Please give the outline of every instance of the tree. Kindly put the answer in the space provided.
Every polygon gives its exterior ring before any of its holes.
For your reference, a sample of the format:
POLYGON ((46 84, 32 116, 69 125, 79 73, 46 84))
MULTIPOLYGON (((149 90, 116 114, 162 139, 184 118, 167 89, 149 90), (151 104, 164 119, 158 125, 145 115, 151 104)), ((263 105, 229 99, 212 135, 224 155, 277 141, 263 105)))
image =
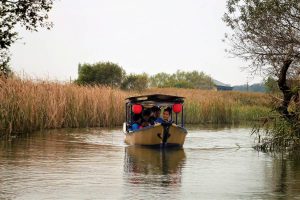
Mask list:
POLYGON ((299 76, 300 52, 300 6, 298 0, 270 0, 266 1, 252 0, 228 0, 227 4, 228 8, 228 12, 225 14, 224 19, 228 26, 234 31, 233 35, 229 38, 233 47, 232 53, 247 60, 252 60, 252 65, 251 70, 254 71, 261 70, 277 77, 278 78, 277 82, 279 87, 283 94, 283 100, 281 105, 277 110, 287 118, 291 118, 292 117, 288 110, 288 106, 293 95, 290 88, 287 84, 287 77, 299 76))
POLYGON ((148 75, 145 73, 141 74, 131 74, 127 76, 126 77, 121 86, 121 89, 128 90, 133 90, 142 91, 147 88, 148 88, 148 84, 149 80, 148 75))
POLYGON ((95 70, 92 65, 88 64, 79 64, 78 67, 78 76, 77 83, 82 84, 91 84, 95 83, 95 70))
POLYGON ((39 27, 43 27, 49 29, 52 27, 52 23, 48 21, 48 13, 51 9, 53 5, 53 0, 1 0, 0 5, 0 63, 1 71, 4 72, 8 70, 9 56, 9 49, 12 44, 18 39, 18 34, 15 29, 16 25, 19 25, 30 31, 37 31, 39 27))
POLYGON ((104 85, 114 87, 120 87, 123 80, 125 76, 125 72, 122 67, 114 63, 108 62, 97 62, 99 63, 91 64, 79 64, 78 69, 78 78, 76 82, 80 84, 104 85))
POLYGON ((189 72, 182 71, 178 70, 176 73, 172 74, 163 73, 159 73, 151 77, 151 86, 154 87, 168 87, 185 88, 212 89, 213 85, 214 85, 212 79, 207 75, 206 75, 202 72, 195 71, 189 72))
POLYGON ((225 36, 230 42, 233 48, 229 52, 246 60, 251 61, 250 72, 262 72, 270 76, 276 77, 276 80, 283 97, 280 105, 276 108, 278 112, 287 123, 291 124, 293 130, 300 130, 299 123, 299 114, 289 109, 289 105, 296 103, 299 107, 299 87, 293 88, 288 83, 287 79, 295 79, 299 78, 300 68, 299 70, 300 58, 300 7, 299 0, 227 0, 227 11, 224 16, 224 20, 229 27, 233 30, 233 34, 225 36))
POLYGON ((150 81, 150 85, 153 87, 163 88, 164 87, 172 87, 172 83, 171 76, 172 75, 162 72, 160 73, 159 73, 153 76, 151 76, 150 81))

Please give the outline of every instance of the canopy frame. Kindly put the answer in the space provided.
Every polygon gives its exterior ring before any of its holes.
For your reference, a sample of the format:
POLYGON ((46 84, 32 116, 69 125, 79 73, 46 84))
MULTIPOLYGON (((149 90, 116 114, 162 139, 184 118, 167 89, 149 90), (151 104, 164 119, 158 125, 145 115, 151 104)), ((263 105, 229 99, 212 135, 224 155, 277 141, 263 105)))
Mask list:
MULTIPOLYGON (((168 106, 172 108, 172 105, 177 103, 182 104, 181 117, 181 127, 184 127, 184 111, 183 107, 184 101, 184 97, 178 96, 159 94, 153 94, 149 95, 135 96, 127 98, 126 99, 125 107, 126 109, 125 117, 127 126, 126 130, 128 130, 128 125, 129 127, 132 122, 133 113, 132 110, 132 106, 135 104, 139 104, 143 106, 143 108, 150 108, 154 106, 168 106)), ((176 120, 175 121, 176 125, 178 125, 178 113, 175 113, 176 120)), ((171 120, 173 120, 173 113, 171 110, 171 120)))

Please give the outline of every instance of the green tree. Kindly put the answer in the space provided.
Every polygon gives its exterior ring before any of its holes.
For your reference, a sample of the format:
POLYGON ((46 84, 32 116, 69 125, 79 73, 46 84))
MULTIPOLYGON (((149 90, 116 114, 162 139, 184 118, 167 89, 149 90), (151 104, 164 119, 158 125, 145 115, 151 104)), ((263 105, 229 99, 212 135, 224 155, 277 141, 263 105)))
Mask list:
POLYGON ((89 64, 79 64, 78 67, 78 76, 77 83, 82 84, 94 84, 95 82, 95 70, 93 66, 89 64))
POLYGON ((150 85, 153 87, 165 87, 186 88, 191 88, 206 89, 210 89, 214 86, 212 79, 207 75, 206 75, 202 72, 195 71, 189 72, 181 71, 179 70, 175 73, 171 74, 163 73, 159 73, 155 75, 150 78, 150 85))
POLYGON ((78 78, 76 82, 80 84, 89 84, 104 85, 114 87, 120 87, 124 78, 125 78, 125 73, 124 69, 117 64, 109 62, 97 62, 99 63, 91 64, 79 64, 78 69, 78 78))
POLYGON ((127 76, 126 77, 122 84, 121 89, 127 90, 131 90, 142 91, 147 88, 148 88, 149 80, 149 78, 147 74, 145 73, 141 74, 131 74, 127 76))
POLYGON ((177 69, 176 73, 172 74, 171 77, 172 83, 172 87, 181 88, 194 88, 195 85, 192 83, 191 82, 188 78, 188 76, 189 72, 186 72, 178 70, 177 69))
POLYGON ((172 83, 171 76, 172 75, 163 72, 161 73, 159 73, 150 77, 150 83, 151 87, 156 87, 160 88, 167 87, 172 87, 171 81, 172 83))
POLYGON ((193 88, 208 89, 212 89, 213 85, 214 85, 212 79, 207 75, 206 75, 202 72, 195 71, 187 72, 180 71, 178 70, 175 75, 176 82, 182 83, 188 87, 186 88, 193 88))
POLYGON ((48 13, 51 9, 53 5, 53 0, 1 0, 0 3, 0 65, 2 72, 6 73, 9 69, 8 70, 9 54, 9 49, 12 44, 18 39, 18 34, 15 27, 19 25, 27 30, 32 31, 37 31, 39 27, 43 27, 49 29, 52 27, 52 23, 48 21, 48 13))

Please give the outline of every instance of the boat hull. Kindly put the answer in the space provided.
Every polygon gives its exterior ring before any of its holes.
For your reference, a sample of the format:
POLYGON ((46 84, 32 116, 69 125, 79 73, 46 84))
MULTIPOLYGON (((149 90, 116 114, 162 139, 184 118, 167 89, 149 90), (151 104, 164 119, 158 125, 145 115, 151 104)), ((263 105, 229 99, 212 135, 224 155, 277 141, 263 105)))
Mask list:
POLYGON ((171 125, 167 127, 167 134, 166 131, 166 127, 160 124, 156 124, 156 125, 143 128, 135 131, 129 132, 125 132, 125 143, 129 145, 136 145, 157 146, 169 147, 174 146, 181 146, 184 144, 187 133, 186 129, 183 128, 174 124, 171 125))

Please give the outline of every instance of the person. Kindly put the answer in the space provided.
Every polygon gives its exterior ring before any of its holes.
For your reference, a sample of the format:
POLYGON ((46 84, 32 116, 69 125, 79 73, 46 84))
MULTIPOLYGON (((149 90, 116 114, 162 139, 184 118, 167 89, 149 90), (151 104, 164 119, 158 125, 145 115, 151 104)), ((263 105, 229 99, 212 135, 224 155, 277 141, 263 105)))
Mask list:
POLYGON ((144 127, 151 125, 155 124, 154 123, 154 121, 152 121, 150 117, 151 115, 151 111, 148 109, 147 109, 143 111, 142 115, 142 119, 141 126, 144 127))
POLYGON ((140 127, 141 129, 141 116, 139 114, 135 114, 134 116, 133 114, 133 124, 131 125, 131 129, 130 130, 134 131, 139 129, 140 127))
POLYGON ((170 122, 171 110, 172 109, 168 107, 164 109, 163 113, 163 117, 162 118, 164 122, 170 122))
POLYGON ((154 122, 159 118, 160 118, 161 110, 158 106, 153 106, 151 109, 151 115, 150 120, 154 122))
POLYGON ((170 122, 171 110, 172 109, 168 107, 164 109, 162 118, 158 117, 160 118, 157 118, 155 122, 157 123, 170 122))

